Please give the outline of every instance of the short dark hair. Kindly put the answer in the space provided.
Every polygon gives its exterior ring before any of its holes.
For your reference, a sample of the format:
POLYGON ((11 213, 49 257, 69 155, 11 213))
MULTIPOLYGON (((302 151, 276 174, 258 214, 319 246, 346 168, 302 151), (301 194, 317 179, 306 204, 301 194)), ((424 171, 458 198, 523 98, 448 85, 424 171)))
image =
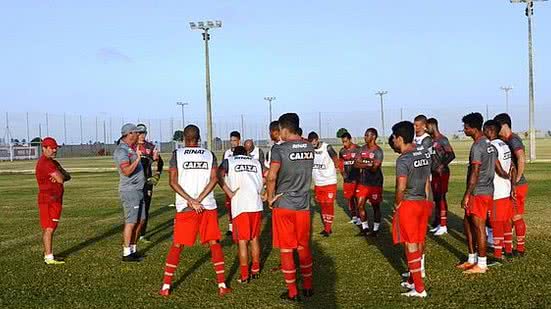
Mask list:
POLYGON ((298 128, 296 133, 300 136, 302 136, 303 132, 303 129, 300 127, 298 128))
POLYGON ((196 125, 190 124, 185 127, 183 132, 184 140, 191 140, 197 142, 200 138, 200 130, 196 125))
POLYGON ((392 135, 390 135, 388 139, 388 144, 390 147, 390 148, 394 150, 394 136, 392 135))
POLYGON ((473 112, 464 116, 462 119, 462 122, 467 125, 471 128, 474 128, 480 130, 482 129, 483 121, 483 115, 477 112, 473 112))
POLYGON ((368 128, 366 131, 366 134, 371 132, 371 133, 375 135, 376 139, 378 136, 378 132, 375 128, 371 127, 372 128, 368 128))
POLYGON ((319 137, 317 133, 313 131, 309 133, 307 138, 310 142, 316 139, 319 139, 319 137))
POLYGON ((346 132, 341 135, 341 140, 342 138, 346 138, 350 140, 352 139, 352 138, 349 132, 346 132))
POLYGON ((421 114, 419 115, 417 115, 414 119, 414 121, 421 121, 425 123, 427 122, 427 117, 425 115, 421 114))
POLYGON ((484 124, 484 128, 490 128, 496 132, 497 133, 499 133, 501 129, 501 126, 499 122, 495 120, 492 119, 487 121, 484 124))
POLYGON ((393 134, 396 138, 398 137, 402 137, 402 138, 406 144, 409 144, 413 142, 414 134, 415 134, 414 130, 414 126, 412 122, 408 121, 403 121, 396 123, 392 128, 393 134))
POLYGON ((233 137, 237 137, 235 138, 241 139, 241 134, 237 131, 232 131, 230 134, 230 138, 233 137))
POLYGON ((506 124, 510 127, 508 128, 512 128, 511 117, 506 113, 502 113, 495 116, 494 119, 496 121, 502 126, 505 124, 506 124))
POLYGON ((270 132, 278 131, 280 130, 279 127, 279 121, 275 120, 270 123, 269 128, 270 132))
POLYGON ((429 118, 426 123, 428 124, 435 125, 437 128, 438 126, 438 122, 436 118, 429 118))
POLYGON ((233 155, 235 156, 240 155, 246 155, 247 153, 247 152, 243 146, 236 146, 233 151, 233 155))
POLYGON ((291 133, 298 134, 299 130, 300 123, 299 116, 295 113, 286 113, 282 115, 278 118, 280 128, 284 128, 290 131, 291 133))

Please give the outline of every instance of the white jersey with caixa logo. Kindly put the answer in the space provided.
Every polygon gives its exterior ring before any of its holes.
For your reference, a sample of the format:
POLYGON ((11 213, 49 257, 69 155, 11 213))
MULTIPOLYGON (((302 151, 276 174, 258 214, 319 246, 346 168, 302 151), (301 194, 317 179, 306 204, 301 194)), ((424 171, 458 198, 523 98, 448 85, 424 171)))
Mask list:
POLYGON ((325 143, 321 142, 320 147, 314 150, 314 163, 312 172, 312 176, 314 181, 315 186, 323 186, 332 185, 337 183, 337 171, 331 156, 330 151, 336 156, 337 155, 331 146, 325 143))
POLYGON ((263 210, 263 204, 261 198, 261 194, 263 186, 262 167, 260 162, 252 157, 239 155, 228 158, 222 162, 221 168, 225 169, 227 184, 231 190, 237 192, 231 201, 231 213, 234 218, 245 212, 258 212, 263 210))
MULTIPOLYGON (((509 173, 511 168, 512 160, 511 151, 509 147, 506 143, 499 139, 495 139, 490 142, 497 149, 498 159, 503 170, 509 173)), ((507 179, 501 177, 496 173, 493 180, 494 188, 494 200, 506 198, 510 197, 511 193, 511 180, 507 179)))
MULTIPOLYGON (((187 147, 176 150, 176 162, 178 173, 178 182, 185 192, 193 198, 197 198, 209 183, 211 178, 211 170, 216 164, 216 159, 212 152, 206 149, 195 147, 187 147)), ((216 209, 217 207, 213 192, 210 192, 201 203, 205 209, 210 210, 216 209)), ((188 204, 186 200, 178 194, 176 194, 176 207, 178 212, 187 211, 188 204)))

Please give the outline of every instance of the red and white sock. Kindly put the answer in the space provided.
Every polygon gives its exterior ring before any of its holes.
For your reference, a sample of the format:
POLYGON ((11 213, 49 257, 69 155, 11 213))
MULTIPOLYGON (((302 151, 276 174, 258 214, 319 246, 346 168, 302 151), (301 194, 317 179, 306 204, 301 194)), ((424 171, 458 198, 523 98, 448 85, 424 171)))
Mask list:
POLYGON ((506 221, 504 224, 504 240, 503 244, 505 252, 505 253, 509 254, 512 254, 512 234, 513 236, 512 229, 512 225, 510 221, 506 221))
POLYGON ((406 248, 406 255, 411 278, 415 286, 415 290, 418 292, 423 292, 425 288, 421 273, 421 265, 422 255, 420 251, 410 252, 406 248))
POLYGON ((303 289, 312 289, 313 275, 313 261, 312 254, 310 248, 302 248, 298 249, 298 253, 301 273, 303 280, 303 289))
POLYGON ((281 264, 281 268, 288 290, 288 296, 292 298, 296 296, 298 293, 296 282, 296 269, 295 265, 292 251, 288 252, 281 251, 280 254, 281 264))
POLYGON ((254 274, 258 274, 260 271, 260 262, 258 261, 253 261, 251 268, 251 273, 254 274))
POLYGON ((248 265, 240 265, 241 280, 246 280, 249 276, 249 269, 248 265))
POLYGON ((525 222, 523 218, 521 218, 521 219, 513 221, 516 236, 517 240, 517 251, 520 252, 524 252, 525 250, 526 225, 525 222))
POLYGON ((492 221, 493 230, 494 248, 494 255, 497 259, 502 257, 504 238, 504 234, 505 222, 501 221, 492 221))
POLYGON ((216 275, 216 279, 219 286, 223 284, 225 285, 224 261, 224 257, 221 245, 219 243, 215 243, 215 244, 210 245, 211 255, 211 260, 213 264, 216 275))
POLYGON ((163 283, 163 289, 167 289, 171 287, 170 286, 176 270, 179 263, 180 255, 183 247, 177 247, 173 245, 170 248, 166 260, 164 272, 163 283))
POLYGON ((321 203, 321 206, 322 218, 324 226, 324 230, 329 233, 332 229, 332 225, 334 216, 334 203, 330 202, 331 203, 323 202, 325 203, 321 203))
POLYGON ((440 217, 440 226, 442 227, 446 227, 447 225, 447 211, 448 207, 447 202, 445 198, 443 198, 439 201, 440 217))

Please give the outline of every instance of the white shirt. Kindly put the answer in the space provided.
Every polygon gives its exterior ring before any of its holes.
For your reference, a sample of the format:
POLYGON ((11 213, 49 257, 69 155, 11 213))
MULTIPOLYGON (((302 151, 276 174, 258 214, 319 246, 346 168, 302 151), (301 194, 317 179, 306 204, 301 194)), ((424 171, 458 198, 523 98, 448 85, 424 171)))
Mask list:
POLYGON ((262 167, 259 161, 249 156, 243 156, 233 156, 227 159, 227 186, 233 191, 237 191, 231 201, 231 213, 234 218, 240 214, 246 212, 255 212, 262 211, 263 207, 263 203, 261 199, 261 194, 263 186, 262 167))
MULTIPOLYGON (((511 153, 510 149, 506 143, 499 139, 491 140, 491 144, 497 149, 499 163, 500 163, 504 171, 508 172, 510 171, 512 162, 511 157, 511 153)), ((510 179, 506 179, 501 177, 496 173, 494 176, 493 185, 494 183, 494 200, 496 200, 510 197, 511 193, 511 184, 510 179)))
MULTIPOLYGON (((271 160, 271 152, 273 145, 272 146, 267 153, 264 164, 266 168, 270 168, 271 160)), ((284 142, 280 140, 279 142, 274 143, 278 145, 284 142)))
POLYGON ((224 157, 222 158, 227 159, 228 159, 228 158, 233 156, 233 149, 229 148, 231 149, 227 149, 224 153, 224 157))
POLYGON ((312 172, 312 176, 314 181, 315 186, 323 186, 335 184, 337 183, 337 173, 336 168, 332 159, 328 151, 328 144, 321 142, 319 148, 315 149, 314 164, 312 172))
MULTIPOLYGON (((193 198, 197 198, 209 183, 211 178, 211 172, 214 165, 214 156, 211 151, 203 148, 195 147, 189 147, 185 148, 181 148, 176 151, 176 162, 178 170, 178 182, 179 184, 187 194, 193 198)), ((201 203, 205 209, 210 210, 216 209, 217 207, 213 192, 210 192, 201 203)), ((188 204, 186 200, 178 194, 176 194, 176 208, 178 212, 184 211, 188 204)))

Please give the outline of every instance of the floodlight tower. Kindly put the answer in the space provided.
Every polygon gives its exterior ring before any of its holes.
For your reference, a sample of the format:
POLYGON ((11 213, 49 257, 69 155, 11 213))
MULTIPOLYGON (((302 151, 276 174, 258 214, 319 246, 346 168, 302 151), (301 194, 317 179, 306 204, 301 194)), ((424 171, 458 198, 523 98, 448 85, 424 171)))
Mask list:
POLYGON ((525 13, 527 17, 528 25, 528 62, 529 78, 529 127, 530 149, 530 161, 534 161, 536 158, 535 127, 535 110, 534 87, 534 80, 533 57, 532 30, 532 18, 534 7, 534 2, 539 1, 548 1, 546 0, 510 0, 511 3, 526 3, 525 13))
POLYGON ((381 137, 382 143, 383 145, 386 141, 385 140, 385 131, 384 112, 384 98, 383 100, 384 95, 388 94, 388 91, 379 91, 375 94, 380 96, 381 114, 382 135, 381 137))
POLYGON ((503 86, 499 88, 505 92, 506 102, 505 106, 506 108, 506 113, 509 113, 509 93, 513 88, 510 86, 503 86))
POLYGON ((184 112, 185 106, 187 106, 190 104, 186 102, 176 102, 177 105, 181 107, 182 124, 182 131, 185 127, 185 116, 184 112))
POLYGON ((222 22, 218 20, 217 21, 207 20, 209 21, 189 22, 191 30, 202 30, 202 36, 205 43, 205 56, 206 78, 206 86, 207 120, 207 147, 209 150, 213 150, 212 146, 213 140, 212 115, 211 106, 211 97, 210 76, 209 55, 209 51, 208 42, 210 39, 210 35, 208 31, 215 28, 222 28, 222 22))
POLYGON ((269 105, 269 123, 271 123, 273 118, 272 117, 272 101, 277 99, 275 98, 277 97, 269 96, 268 97, 264 97, 264 100, 268 101, 269 105))

